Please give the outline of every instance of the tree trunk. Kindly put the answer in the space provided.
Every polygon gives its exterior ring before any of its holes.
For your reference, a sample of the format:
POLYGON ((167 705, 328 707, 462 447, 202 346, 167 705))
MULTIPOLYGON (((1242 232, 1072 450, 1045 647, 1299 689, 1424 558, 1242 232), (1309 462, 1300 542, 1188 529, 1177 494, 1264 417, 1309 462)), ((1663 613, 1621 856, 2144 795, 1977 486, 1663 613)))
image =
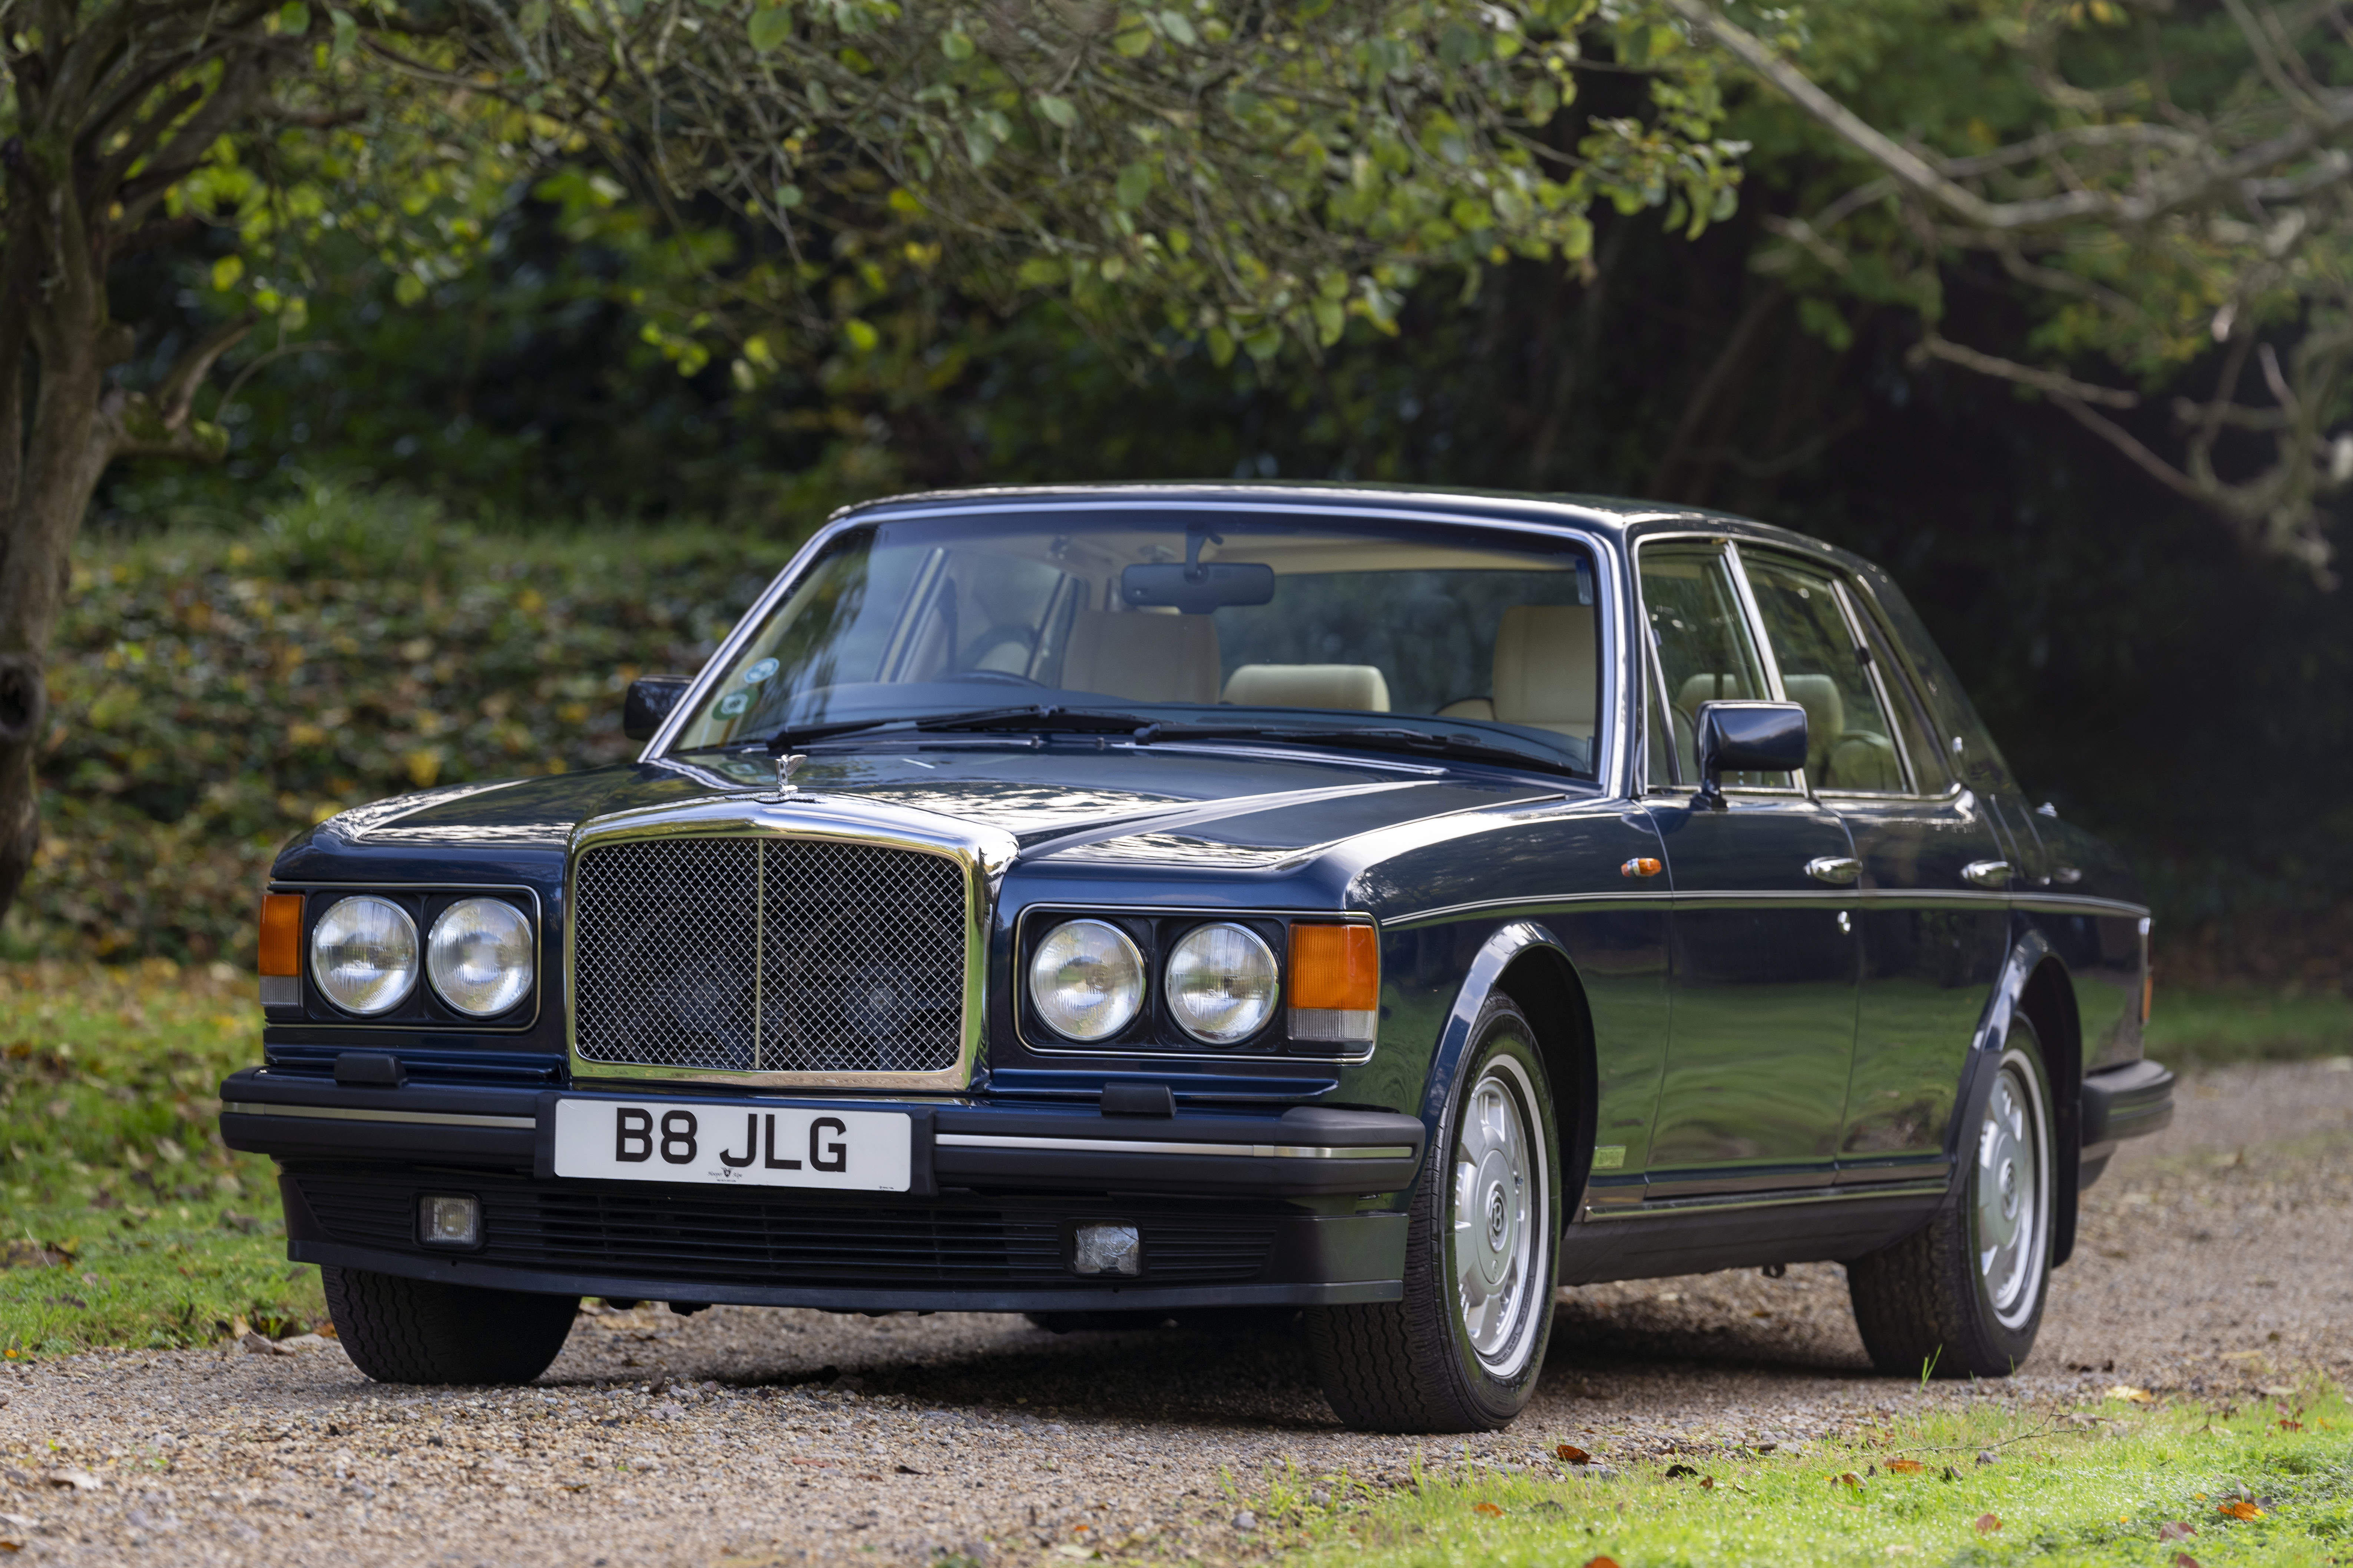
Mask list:
MULTIPOLYGON (((0 427, 15 447, 0 468, 14 468, 4 555, 0 557, 0 917, 5 917, 34 860, 39 826, 36 762, 47 730, 46 658, 69 584, 70 550, 80 521, 113 448, 112 422, 100 408, 109 359, 121 357, 108 321, 104 289, 76 203, 68 198, 48 207, 47 222, 21 222, 10 235, 0 273, 8 291, 0 303, 0 352, 9 354, 0 407, 21 406, 27 346, 37 363, 37 384, 29 428, 19 416, 0 427)), ((25 212, 21 184, 11 209, 25 212)))

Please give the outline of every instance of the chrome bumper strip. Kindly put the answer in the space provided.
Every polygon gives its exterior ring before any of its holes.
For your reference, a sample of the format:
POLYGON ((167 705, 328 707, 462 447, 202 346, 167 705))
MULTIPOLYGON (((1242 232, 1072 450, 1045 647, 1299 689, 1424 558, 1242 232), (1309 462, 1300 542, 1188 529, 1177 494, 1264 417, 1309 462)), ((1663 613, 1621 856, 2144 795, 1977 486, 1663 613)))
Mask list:
POLYGON ((234 1102, 223 1102, 223 1113, 406 1124, 491 1128, 523 1131, 535 1130, 537 1122, 534 1117, 519 1117, 353 1108, 234 1102))
POLYGON ((999 1135, 942 1132, 935 1136, 939 1147, 1010 1149, 1272 1159, 1411 1159, 1412 1146, 1334 1147, 999 1135))

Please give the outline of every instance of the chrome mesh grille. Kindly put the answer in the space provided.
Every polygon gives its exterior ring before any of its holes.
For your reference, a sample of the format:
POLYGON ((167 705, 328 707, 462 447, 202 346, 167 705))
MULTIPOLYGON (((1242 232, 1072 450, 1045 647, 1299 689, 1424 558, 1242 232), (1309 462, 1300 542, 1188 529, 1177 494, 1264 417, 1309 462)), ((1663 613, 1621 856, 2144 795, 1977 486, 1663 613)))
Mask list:
POLYGON ((652 838, 590 848, 580 857, 575 892, 574 994, 575 1046, 582 1059, 601 1063, 701 1069, 837 1074, 940 1072, 959 1063, 965 973, 965 884, 955 860, 919 851, 800 838, 652 838))

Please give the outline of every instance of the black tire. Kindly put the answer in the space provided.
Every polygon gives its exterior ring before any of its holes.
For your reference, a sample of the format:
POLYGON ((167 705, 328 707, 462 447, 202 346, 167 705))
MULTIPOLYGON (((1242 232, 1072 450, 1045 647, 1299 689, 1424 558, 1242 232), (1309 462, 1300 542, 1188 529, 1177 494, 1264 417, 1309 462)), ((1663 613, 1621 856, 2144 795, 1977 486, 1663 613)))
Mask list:
POLYGON ((1309 1352, 1325 1395, 1343 1421, 1356 1429, 1406 1434, 1498 1430, 1514 1421, 1532 1395, 1548 1345, 1557 1271, 1561 1181, 1556 1114, 1533 1029, 1508 996, 1491 997, 1474 1022, 1461 1072, 1411 1200, 1402 1301, 1310 1309, 1303 1315, 1309 1352), (1465 1109, 1476 1100, 1483 1109, 1476 1119, 1483 1128, 1501 1109, 1520 1117, 1528 1168, 1509 1183, 1493 1142, 1465 1142, 1465 1109), (1485 1300, 1496 1312, 1486 1348, 1475 1342, 1466 1319, 1465 1268, 1477 1272, 1489 1264, 1501 1268, 1485 1300), (1485 1223, 1461 1234, 1473 1247, 1499 1237, 1503 1244, 1466 1258, 1458 1254, 1454 1211, 1465 1202, 1485 1223), (1491 1083, 1505 1103, 1500 1107, 1484 1097, 1491 1083), (1459 1157, 1482 1147, 1487 1150, 1475 1163, 1459 1157), (1516 1248, 1523 1235, 1528 1245, 1524 1260, 1516 1248))
POLYGON ((1970 1164, 1957 1200, 1921 1231, 1846 1265, 1854 1317, 1873 1364, 1883 1373, 1912 1377, 2005 1377, 2025 1361, 2034 1343, 2048 1295, 2056 1184, 2052 1096, 2040 1043, 2031 1023, 2021 1014, 2012 1020, 1978 1133, 1962 1155, 1970 1164), (2017 1132, 2031 1131, 2034 1147, 2024 1161, 2018 1159, 2017 1132), (2031 1169, 2031 1194, 2019 1195, 2027 1168, 2031 1169), (2024 1242, 2016 1237, 2018 1219, 2031 1228, 2024 1242))
POLYGON ((578 1298, 460 1286, 334 1267, 322 1268, 324 1293, 341 1343, 357 1368, 376 1382, 432 1384, 517 1384, 528 1383, 546 1370, 565 1343, 578 1308, 578 1298))
POLYGON ((1166 1311, 1139 1310, 1075 1310, 1030 1312, 1023 1314, 1032 1325, 1059 1335, 1085 1331, 1126 1331, 1156 1329, 1170 1317, 1166 1311))

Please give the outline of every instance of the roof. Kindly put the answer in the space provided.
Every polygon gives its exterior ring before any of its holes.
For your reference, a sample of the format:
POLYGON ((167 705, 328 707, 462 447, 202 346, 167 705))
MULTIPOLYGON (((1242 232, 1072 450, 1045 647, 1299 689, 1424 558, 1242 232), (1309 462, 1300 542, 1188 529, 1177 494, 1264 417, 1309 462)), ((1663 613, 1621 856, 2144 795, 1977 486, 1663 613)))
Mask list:
POLYGON ((834 512, 828 521, 907 508, 925 508, 945 503, 1017 503, 1026 500, 1071 501, 1095 498, 1115 502, 1211 502, 1227 505, 1257 501, 1292 505, 1308 500, 1384 510, 1408 501, 1419 510, 1577 524, 1628 539, 1647 532, 1698 525, 1743 536, 1800 544, 1849 559, 1847 552, 1807 534, 1741 516, 1683 505, 1573 493, 1548 494, 1364 481, 1219 480, 1215 481, 1145 481, 992 486, 915 492, 847 506, 834 512))

